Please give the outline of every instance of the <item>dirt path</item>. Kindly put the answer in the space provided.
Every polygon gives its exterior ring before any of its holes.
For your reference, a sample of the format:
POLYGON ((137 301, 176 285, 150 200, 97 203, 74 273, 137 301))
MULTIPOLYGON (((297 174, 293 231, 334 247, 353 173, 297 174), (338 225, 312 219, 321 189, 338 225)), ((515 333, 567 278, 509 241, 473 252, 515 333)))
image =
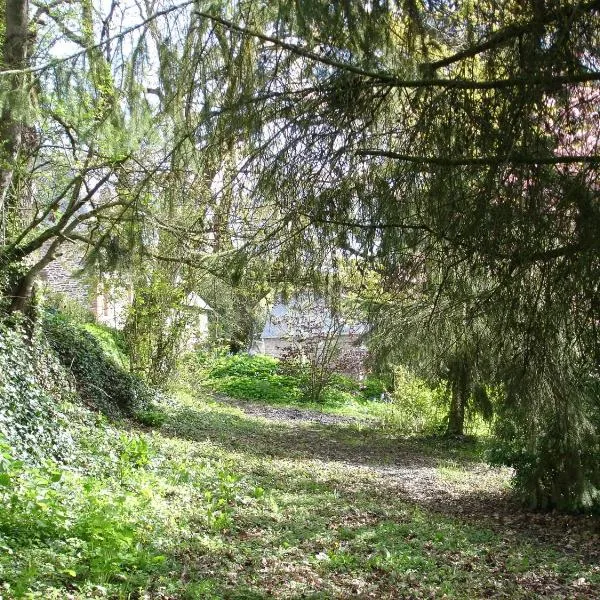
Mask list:
POLYGON ((243 400, 238 400, 222 395, 215 395, 215 399, 222 403, 238 408, 246 414, 250 416, 259 417, 277 421, 318 423, 327 425, 336 424, 347 424, 359 422, 361 420, 355 418, 329 414, 310 409, 272 406, 259 403, 254 403, 243 400))
POLYGON ((505 535, 508 540, 519 535, 557 546, 568 545, 580 549, 585 547, 589 558, 600 561, 600 522, 597 517, 527 511, 519 504, 510 487, 511 473, 510 469, 492 467, 483 462, 448 453, 447 449, 418 445, 415 441, 382 434, 373 423, 350 417, 326 414, 313 410, 298 408, 276 407, 218 396, 218 402, 240 409, 249 417, 263 419, 286 428, 282 438, 273 433, 270 441, 272 454, 284 452, 340 463, 360 475, 377 476, 379 487, 398 497, 439 513, 486 526, 505 535))

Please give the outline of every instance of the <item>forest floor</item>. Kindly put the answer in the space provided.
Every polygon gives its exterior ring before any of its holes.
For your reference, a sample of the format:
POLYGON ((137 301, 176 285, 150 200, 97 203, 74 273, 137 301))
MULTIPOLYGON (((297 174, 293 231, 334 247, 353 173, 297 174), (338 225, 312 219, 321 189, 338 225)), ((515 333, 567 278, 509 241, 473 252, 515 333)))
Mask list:
POLYGON ((221 397, 207 403, 189 397, 164 432, 177 437, 211 443, 226 451, 238 469, 260 489, 261 507, 235 509, 231 529, 223 532, 219 553, 188 554, 188 576, 212 574, 213 580, 225 597, 330 598, 490 598, 600 598, 600 522, 592 518, 533 513, 522 510, 511 497, 509 470, 492 468, 477 458, 477 448, 438 440, 403 440, 359 420, 295 408, 282 408, 221 397))
POLYGON ((522 510, 511 497, 509 470, 489 467, 481 458, 481 445, 435 440, 402 439, 366 420, 308 410, 238 401, 196 390, 193 394, 181 392, 167 408, 167 419, 160 429, 144 427, 127 422, 113 423, 72 406, 69 427, 82 446, 77 464, 59 480, 52 471, 23 476, 22 500, 13 499, 13 508, 0 517, 0 599, 19 598, 53 600, 101 598, 132 600, 262 599, 543 598, 600 598, 600 520, 591 517, 533 513, 522 510))

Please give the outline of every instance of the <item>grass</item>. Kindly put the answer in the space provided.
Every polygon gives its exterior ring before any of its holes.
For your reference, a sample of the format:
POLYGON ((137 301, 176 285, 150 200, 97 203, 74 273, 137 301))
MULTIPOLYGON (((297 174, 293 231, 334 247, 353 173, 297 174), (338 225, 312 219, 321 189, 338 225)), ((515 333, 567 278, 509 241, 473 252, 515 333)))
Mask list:
POLYGON ((182 392, 167 409, 167 420, 159 430, 109 423, 101 416, 91 423, 90 414, 71 406, 71 424, 81 446, 78 459, 58 480, 43 484, 22 484, 27 492, 47 490, 46 509, 20 506, 26 517, 51 523, 59 508, 51 498, 70 499, 59 527, 27 542, 6 518, 0 519, 0 598, 152 598, 152 599, 595 597, 600 593, 600 572, 589 551, 594 546, 589 527, 580 533, 571 521, 568 535, 576 537, 572 549, 565 548, 560 530, 555 539, 538 540, 526 517, 501 524, 494 514, 507 499, 508 472, 489 469, 477 459, 478 450, 452 452, 452 447, 429 440, 402 440, 367 424, 274 420, 248 415, 236 407, 182 392))
MULTIPOLYGON (((199 383, 208 391, 219 393, 231 398, 285 408, 307 409, 326 414, 340 416, 371 423, 389 431, 421 436, 442 433, 447 426, 448 398, 445 387, 441 384, 433 387, 404 368, 396 368, 394 392, 388 390, 384 381, 372 374, 360 382, 340 373, 332 374, 319 402, 308 401, 304 392, 307 375, 306 368, 264 355, 216 355, 198 353, 185 356, 183 376, 178 383, 186 382, 190 390, 197 390, 199 383)), ((480 416, 468 410, 465 433, 482 437, 490 437, 491 427, 480 416)))

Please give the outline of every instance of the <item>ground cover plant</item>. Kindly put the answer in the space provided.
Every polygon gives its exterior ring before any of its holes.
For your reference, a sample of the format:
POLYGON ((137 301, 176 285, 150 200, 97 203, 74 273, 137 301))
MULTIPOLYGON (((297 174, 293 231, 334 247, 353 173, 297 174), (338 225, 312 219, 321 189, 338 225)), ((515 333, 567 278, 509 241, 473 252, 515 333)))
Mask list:
POLYGON ((190 598, 393 598, 560 597, 591 598, 600 593, 597 522, 588 518, 526 513, 515 508, 509 496, 509 472, 488 467, 478 459, 434 442, 402 441, 366 424, 347 419, 323 424, 309 412, 294 416, 251 413, 208 396, 181 393, 168 409, 168 419, 159 430, 137 430, 129 424, 115 425, 100 417, 92 422, 88 410, 72 404, 69 421, 80 448, 69 468, 50 462, 35 470, 14 460, 3 442, 0 489, 5 509, 0 518, 0 594, 5 598, 190 598))
POLYGON ((105 328, 75 322, 59 312, 48 312, 43 315, 42 323, 45 336, 65 369, 71 373, 81 396, 99 409, 112 414, 124 413, 129 414, 147 410, 156 398, 157 392, 136 375, 126 370, 128 363, 126 356, 118 344, 118 337, 105 328))
MULTIPOLYGON (((179 389, 142 413, 122 413, 113 421, 77 394, 77 377, 54 411, 48 410, 52 387, 25 366, 36 362, 18 362, 19 351, 29 347, 48 362, 53 354, 52 344, 27 346, 24 335, 11 330, 1 337, 15 378, 5 380, 4 397, 15 382, 24 387, 24 403, 39 408, 36 418, 51 432, 58 425, 66 437, 68 452, 55 452, 60 445, 51 437, 41 439, 37 455, 29 456, 14 440, 21 435, 18 427, 8 428, 12 436, 0 435, 0 596, 4 599, 153 598, 167 600, 238 598, 379 598, 570 597, 591 598, 600 593, 599 525, 597 518, 528 513, 519 508, 511 491, 511 471, 485 464, 486 444, 449 438, 402 436, 397 429, 381 426, 381 418, 371 406, 389 406, 369 399, 324 411, 297 402, 237 399, 199 387, 179 389)), ((278 361, 265 357, 223 356, 203 363, 209 380, 230 377, 267 379, 277 375, 278 361)), ((100 351, 108 360, 115 347, 110 330, 103 330, 100 351)), ((348 395, 361 393, 355 382, 339 375, 334 383, 348 395)), ((73 347, 85 356, 90 339, 73 347)), ((413 395, 423 388, 420 382, 409 384, 413 395)), ((63 317, 61 326, 74 328, 76 324, 63 317)), ((56 372, 67 373, 57 360, 56 372)))

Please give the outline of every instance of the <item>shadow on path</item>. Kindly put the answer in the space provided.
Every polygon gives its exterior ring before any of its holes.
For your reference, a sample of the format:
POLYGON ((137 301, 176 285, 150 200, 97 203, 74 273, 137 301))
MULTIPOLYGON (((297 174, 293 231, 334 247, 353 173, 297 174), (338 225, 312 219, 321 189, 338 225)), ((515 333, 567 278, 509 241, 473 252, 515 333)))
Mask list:
MULTIPOLYGON (((566 554, 584 551, 586 561, 600 561, 600 521, 597 517, 535 513, 524 510, 517 503, 508 486, 510 472, 496 469, 459 453, 449 456, 447 448, 437 448, 415 440, 398 438, 374 427, 346 419, 325 423, 315 421, 315 412, 298 409, 281 409, 249 403, 247 413, 236 401, 177 408, 162 432, 167 435, 200 442, 209 441, 229 451, 261 459, 320 461, 331 467, 352 470, 358 480, 363 479, 375 495, 412 503, 426 510, 488 528, 512 541, 515 537, 547 544, 566 554)), ((343 491, 351 494, 354 490, 349 488, 343 491)))

